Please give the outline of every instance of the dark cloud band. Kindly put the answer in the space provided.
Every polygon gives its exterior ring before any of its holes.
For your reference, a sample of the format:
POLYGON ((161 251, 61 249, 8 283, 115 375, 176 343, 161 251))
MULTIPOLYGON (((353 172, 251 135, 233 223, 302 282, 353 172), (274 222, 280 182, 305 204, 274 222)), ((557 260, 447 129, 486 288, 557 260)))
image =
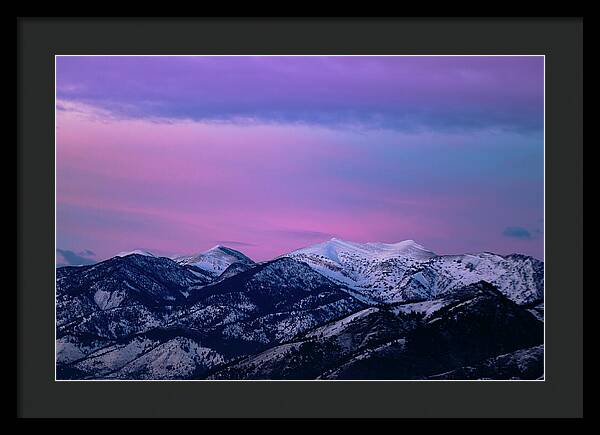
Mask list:
POLYGON ((408 131, 469 131, 485 129, 501 129, 522 132, 541 131, 543 123, 543 57, 207 57, 62 57, 57 60, 57 95, 59 99, 88 104, 111 112, 112 116, 220 122, 300 123, 337 127, 357 126, 408 131))

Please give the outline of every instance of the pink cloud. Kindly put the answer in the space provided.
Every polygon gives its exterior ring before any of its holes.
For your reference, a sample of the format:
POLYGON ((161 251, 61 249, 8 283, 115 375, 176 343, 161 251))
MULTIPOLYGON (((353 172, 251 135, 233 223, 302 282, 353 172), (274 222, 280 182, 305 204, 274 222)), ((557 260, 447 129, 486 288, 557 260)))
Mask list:
POLYGON ((452 147, 470 146, 464 134, 445 135, 396 133, 383 130, 363 131, 348 129, 341 130, 297 124, 219 123, 116 118, 105 111, 86 105, 58 101, 62 109, 57 111, 57 214, 59 242, 73 249, 92 248, 100 257, 135 248, 177 253, 196 252, 210 248, 218 239, 247 244, 242 250, 257 260, 267 259, 332 236, 359 241, 396 241, 412 238, 438 251, 468 250, 474 246, 482 246, 483 250, 508 249, 521 241, 502 240, 499 229, 515 218, 513 208, 487 215, 497 199, 486 196, 485 184, 471 186, 465 191, 458 177, 447 184, 439 183, 436 178, 445 168, 426 167, 430 144, 441 142, 452 147), (469 239, 475 231, 479 234, 475 242, 469 239), (417 169, 424 164, 428 172, 417 169))

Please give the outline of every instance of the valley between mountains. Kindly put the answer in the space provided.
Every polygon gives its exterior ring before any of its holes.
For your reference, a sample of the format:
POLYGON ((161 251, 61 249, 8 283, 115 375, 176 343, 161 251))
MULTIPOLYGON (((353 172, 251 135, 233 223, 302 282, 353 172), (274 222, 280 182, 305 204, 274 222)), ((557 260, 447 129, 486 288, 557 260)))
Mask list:
POLYGON ((220 245, 200 254, 169 258, 142 251, 124 253, 92 265, 57 267, 56 272, 56 378, 63 380, 368 380, 544 379, 544 264, 541 260, 518 254, 502 256, 490 253, 439 256, 411 240, 395 243, 361 243, 332 239, 258 264, 237 250, 220 245))

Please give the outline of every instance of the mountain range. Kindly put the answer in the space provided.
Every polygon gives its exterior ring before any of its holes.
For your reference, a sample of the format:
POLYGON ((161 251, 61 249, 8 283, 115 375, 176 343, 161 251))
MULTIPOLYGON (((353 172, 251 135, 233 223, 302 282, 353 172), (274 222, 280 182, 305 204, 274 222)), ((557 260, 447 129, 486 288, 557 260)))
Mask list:
POLYGON ((220 245, 199 254, 166 258, 141 250, 121 253, 97 264, 56 268, 56 379, 393 379, 543 379, 544 262, 519 254, 504 256, 488 253, 440 256, 411 240, 395 243, 360 243, 333 239, 260 263, 236 250, 220 245))

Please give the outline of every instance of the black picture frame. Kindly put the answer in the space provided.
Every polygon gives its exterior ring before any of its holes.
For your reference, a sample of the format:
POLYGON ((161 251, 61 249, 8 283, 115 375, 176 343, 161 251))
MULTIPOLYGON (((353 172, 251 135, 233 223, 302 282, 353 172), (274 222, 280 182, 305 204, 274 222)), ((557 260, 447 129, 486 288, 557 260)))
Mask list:
POLYGON ((18 226, 18 280, 17 415, 23 417, 463 417, 581 417, 583 413, 583 209, 582 205, 583 97, 583 19, 427 19, 423 18, 385 19, 259 19, 114 19, 17 19, 18 106, 17 110, 18 226), (54 382, 54 241, 54 56, 58 54, 528 54, 545 55, 545 263, 546 373, 544 382, 282 382, 54 382))

